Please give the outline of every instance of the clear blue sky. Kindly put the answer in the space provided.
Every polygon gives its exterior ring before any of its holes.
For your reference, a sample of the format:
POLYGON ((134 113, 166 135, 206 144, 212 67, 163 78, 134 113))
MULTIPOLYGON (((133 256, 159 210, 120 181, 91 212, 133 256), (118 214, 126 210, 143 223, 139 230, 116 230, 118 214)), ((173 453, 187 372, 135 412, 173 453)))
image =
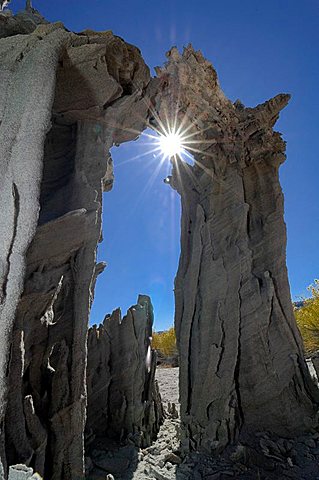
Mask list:
MULTIPOLYGON (((110 30, 141 49, 144 59, 151 68, 164 62, 166 52, 173 44, 181 48, 189 42, 209 59, 217 70, 222 88, 230 99, 239 99, 248 106, 254 106, 282 91, 292 93, 292 100, 282 114, 277 126, 288 143, 287 152, 288 158, 281 170, 281 179, 285 197, 285 214, 288 230, 288 243, 287 258, 292 294, 294 298, 307 293, 306 286, 319 276, 319 169, 318 150, 319 134, 318 127, 319 105, 319 0, 270 0, 259 2, 255 0, 193 1, 171 0, 137 0, 133 1, 121 0, 34 0, 34 5, 51 21, 61 20, 70 30, 79 31, 88 28, 99 30, 110 30)), ((138 293, 151 294, 154 303, 157 329, 164 328, 173 323, 173 282, 179 254, 179 198, 163 182, 167 166, 163 167, 150 188, 146 186, 156 166, 156 160, 151 156, 146 156, 129 163, 129 159, 146 151, 141 139, 112 150, 116 178, 113 191, 105 194, 103 219, 104 242, 99 248, 99 258, 108 262, 108 267, 99 280, 92 315, 92 322, 100 322, 106 313, 120 305, 124 310, 135 302, 138 293)), ((24 2, 20 0, 12 0, 12 8, 21 8, 24 2)))

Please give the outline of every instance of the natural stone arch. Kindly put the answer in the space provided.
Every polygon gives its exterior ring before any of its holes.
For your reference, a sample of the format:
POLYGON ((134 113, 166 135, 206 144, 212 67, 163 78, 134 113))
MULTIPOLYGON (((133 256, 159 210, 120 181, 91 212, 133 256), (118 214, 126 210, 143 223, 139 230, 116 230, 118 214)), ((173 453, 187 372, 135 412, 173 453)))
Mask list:
POLYGON ((170 111, 188 124, 200 141, 194 167, 175 162, 170 183, 182 195, 182 253, 176 284, 176 326, 181 356, 181 390, 184 449, 201 449, 209 453, 223 450, 229 443, 262 430, 293 436, 316 427, 318 394, 305 367, 301 340, 292 315, 285 262, 285 233, 278 169, 284 158, 284 143, 272 128, 288 97, 281 95, 254 109, 246 109, 238 102, 234 105, 226 99, 218 85, 215 71, 201 55, 188 48, 182 56, 172 49, 168 64, 150 84, 148 70, 136 49, 108 32, 98 34, 91 31, 76 35, 66 31, 62 24, 41 26, 31 33, 41 18, 33 22, 7 17, 0 38, 22 32, 31 35, 3 39, 0 44, 1 106, 1 203, 7 209, 0 221, 1 260, 0 321, 3 344, 0 360, 0 391, 1 459, 7 471, 7 461, 26 462, 53 479, 74 479, 84 477, 83 444, 86 396, 85 376, 87 324, 95 277, 95 250, 100 237, 101 192, 112 184, 112 166, 107 153, 112 144, 134 138, 145 126, 150 109, 146 98, 151 98, 154 125, 157 111, 162 118, 170 111), (53 163, 66 174, 58 178, 53 163), (282 402, 286 407, 284 411, 277 411, 282 402), (13 447, 8 458, 8 444, 13 447))

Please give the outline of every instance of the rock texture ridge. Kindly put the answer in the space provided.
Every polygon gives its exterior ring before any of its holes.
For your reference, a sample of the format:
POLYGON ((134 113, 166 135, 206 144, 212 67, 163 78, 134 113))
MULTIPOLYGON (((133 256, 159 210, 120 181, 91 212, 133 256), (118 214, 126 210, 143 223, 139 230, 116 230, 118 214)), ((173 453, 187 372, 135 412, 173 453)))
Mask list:
POLYGON ((34 32, 27 35, 14 35, 18 32, 26 33, 18 18, 9 22, 0 17, 0 32, 0 41, 0 179, 0 203, 5 209, 0 218, 0 333, 2 344, 0 352, 0 457, 5 473, 9 465, 24 463, 49 480, 78 480, 84 476, 84 429, 86 413, 86 347, 89 309, 96 275, 101 269, 95 270, 95 252, 101 233, 101 214, 102 192, 112 187, 112 162, 108 151, 112 145, 135 138, 145 125, 147 107, 143 99, 144 91, 149 81, 149 72, 138 50, 110 32, 97 33, 89 31, 76 35, 67 31, 61 23, 37 26, 37 17, 29 26, 34 32))
MULTIPOLYGON (((156 110, 165 125, 167 117, 180 126, 182 135, 189 136, 184 143, 194 155, 194 166, 177 159, 172 161, 173 170, 168 182, 181 195, 182 209, 181 255, 175 283, 176 316, 175 321, 180 357, 180 394, 183 431, 183 446, 187 449, 198 449, 209 453, 222 451, 227 445, 239 439, 248 438, 260 431, 267 431, 287 437, 294 436, 317 427, 318 390, 311 379, 305 363, 302 341, 294 319, 286 268, 286 230, 283 217, 283 197, 278 176, 279 167, 285 161, 285 144, 279 133, 272 131, 281 110, 288 104, 289 95, 281 94, 254 108, 246 108, 238 101, 233 104, 225 96, 219 86, 215 70, 201 54, 188 47, 181 56, 175 48, 168 53, 168 61, 164 68, 158 70, 158 92, 156 110)), ((155 114, 153 122, 160 126, 155 114)))
POLYGON ((153 308, 149 297, 141 294, 138 298, 138 303, 129 309, 126 315, 122 319, 120 309, 115 310, 111 315, 107 315, 101 325, 89 328, 88 341, 87 390, 88 394, 88 411, 86 428, 88 439, 92 441, 92 434, 97 437, 108 438, 118 442, 128 439, 139 447, 148 447, 158 432, 163 419, 163 411, 157 385, 155 381, 156 357, 156 352, 151 349, 151 343, 153 319, 153 308))

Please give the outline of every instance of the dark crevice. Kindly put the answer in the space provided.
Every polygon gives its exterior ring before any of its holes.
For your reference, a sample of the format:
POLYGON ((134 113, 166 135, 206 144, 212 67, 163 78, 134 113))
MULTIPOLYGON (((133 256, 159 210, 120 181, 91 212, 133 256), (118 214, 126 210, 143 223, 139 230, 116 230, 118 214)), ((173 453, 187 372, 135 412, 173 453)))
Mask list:
POLYGON ((201 271, 202 255, 202 248, 201 253, 199 261, 199 269, 198 273, 196 293, 196 297, 193 314, 192 316, 190 330, 189 334, 188 351, 188 381, 187 404, 187 410, 188 414, 190 414, 192 403, 191 399, 192 397, 192 385, 191 376, 192 364, 191 360, 192 356, 193 329, 195 316, 197 312, 197 302, 201 302, 200 293, 200 284, 199 286, 200 280, 201 271))
POLYGON ((270 310, 268 326, 267 331, 267 342, 269 354, 271 356, 270 340, 269 335, 270 337, 270 329, 272 321, 274 308, 274 296, 272 296, 271 303, 271 310, 270 310))
POLYGON ((241 353, 241 330, 242 326, 241 324, 242 320, 241 316, 242 302, 241 292, 242 284, 242 277, 241 279, 238 292, 239 304, 239 314, 238 333, 238 337, 237 356, 236 363, 234 371, 234 378, 235 388, 237 399, 237 406, 236 413, 238 414, 237 418, 237 422, 238 434, 244 422, 244 415, 241 403, 240 387, 239 380, 240 371, 241 353))
POLYGON ((6 367, 6 377, 8 377, 10 372, 10 368, 12 359, 12 353, 13 345, 12 347, 12 342, 11 340, 9 347, 8 359, 6 367))
POLYGON ((44 167, 41 188, 40 203, 41 207, 38 224, 41 225, 58 218, 62 216, 71 209, 72 195, 69 193, 73 191, 74 174, 75 168, 76 140, 77 128, 76 124, 69 125, 61 123, 58 119, 52 119, 52 127, 46 138, 44 150, 44 167))
MULTIPOLYGON (((240 276, 241 274, 238 292, 239 307, 238 330, 238 335, 237 354, 236 363, 234 371, 234 381, 236 394, 237 398, 236 419, 236 424, 238 429, 238 433, 240 432, 241 428, 244 423, 244 416, 243 409, 241 403, 240 385, 239 380, 240 373, 241 353, 241 346, 242 312, 242 298, 241 293, 243 281, 243 276, 241 271, 240 276)), ((249 210, 246 216, 246 229, 248 238, 247 241, 247 245, 249 242, 249 210)), ((244 206, 246 203, 246 198, 245 183, 243 178, 242 184, 243 186, 244 202, 244 206)))
POLYGON ((7 285, 11 264, 11 257, 16 236, 17 232, 17 227, 20 208, 20 198, 17 186, 14 182, 12 188, 12 194, 14 201, 13 225, 13 231, 11 240, 6 261, 6 271, 4 275, 4 280, 2 286, 2 290, 0 296, 0 305, 3 304, 7 294, 7 285))
POLYGON ((223 357, 225 349, 225 332, 224 321, 222 317, 221 319, 220 312, 220 305, 218 305, 218 317, 220 321, 220 325, 222 332, 222 337, 219 346, 220 349, 221 347, 221 350, 216 368, 216 375, 220 378, 219 374, 219 370, 223 357))

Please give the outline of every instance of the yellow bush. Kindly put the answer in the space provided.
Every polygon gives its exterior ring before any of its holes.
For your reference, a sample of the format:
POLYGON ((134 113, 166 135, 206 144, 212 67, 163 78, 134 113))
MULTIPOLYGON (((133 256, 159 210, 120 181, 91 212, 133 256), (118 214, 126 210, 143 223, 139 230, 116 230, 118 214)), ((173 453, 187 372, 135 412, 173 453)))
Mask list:
POLYGON ((300 308, 295 310, 295 315, 297 323, 304 341, 305 349, 307 353, 311 353, 319 349, 319 280, 315 280, 313 285, 311 285, 307 288, 311 291, 311 298, 305 300, 304 305, 300 308))
POLYGON ((161 353, 166 356, 171 356, 177 353, 176 343, 176 339, 174 327, 172 327, 168 330, 160 333, 153 333, 152 343, 152 347, 157 350, 161 353))

